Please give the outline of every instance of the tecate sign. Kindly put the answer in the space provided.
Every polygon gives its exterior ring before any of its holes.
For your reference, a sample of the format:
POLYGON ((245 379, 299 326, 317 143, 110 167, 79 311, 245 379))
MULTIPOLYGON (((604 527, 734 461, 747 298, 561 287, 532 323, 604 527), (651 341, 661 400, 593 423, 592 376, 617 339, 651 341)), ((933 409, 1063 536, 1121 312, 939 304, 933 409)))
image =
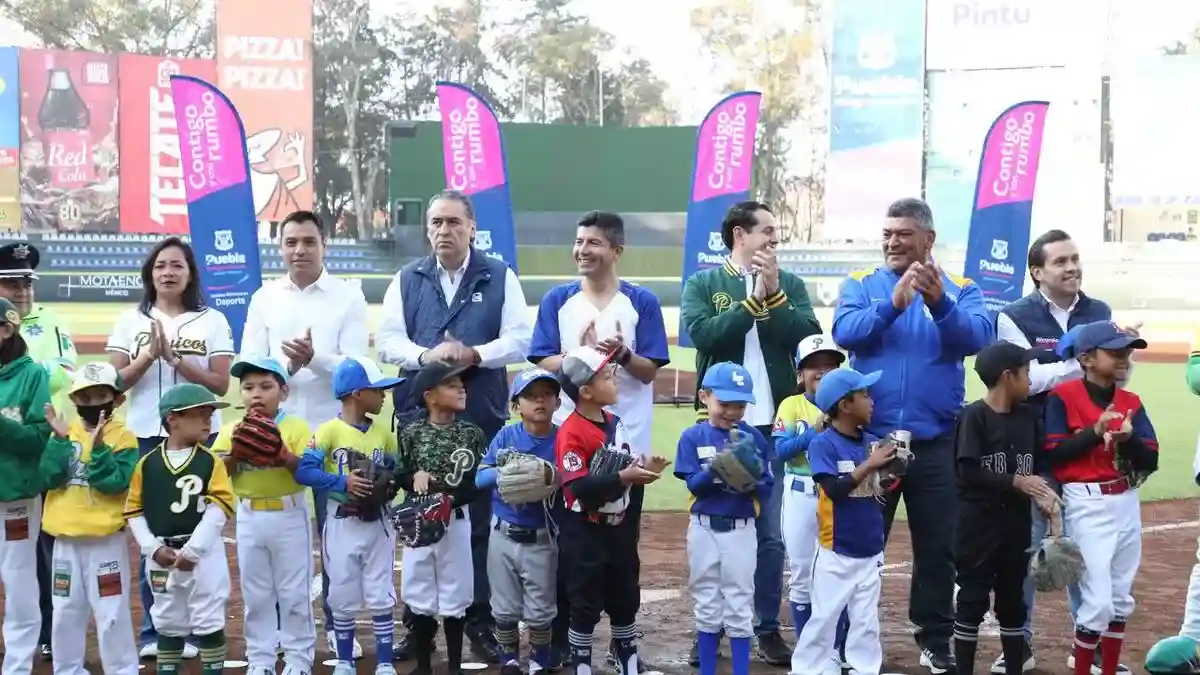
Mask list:
POLYGON ((928 70, 948 70, 1067 66, 1099 58, 1099 47, 1103 40, 1104 3, 1087 0, 927 0, 927 41, 926 66, 928 70))

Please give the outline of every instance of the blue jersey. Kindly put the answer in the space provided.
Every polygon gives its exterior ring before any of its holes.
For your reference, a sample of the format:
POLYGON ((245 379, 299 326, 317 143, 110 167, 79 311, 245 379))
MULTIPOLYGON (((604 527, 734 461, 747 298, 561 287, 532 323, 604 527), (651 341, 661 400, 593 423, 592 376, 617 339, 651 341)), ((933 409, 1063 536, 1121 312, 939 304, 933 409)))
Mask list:
POLYGON ((738 425, 738 429, 753 436, 763 467, 763 473, 758 482, 757 489, 751 492, 741 493, 733 491, 709 469, 710 461, 726 446, 730 431, 717 428, 706 421, 701 421, 684 431, 678 443, 674 474, 685 482, 692 496, 691 513, 712 516, 735 518, 755 518, 761 505, 769 495, 773 482, 770 466, 770 445, 766 438, 756 429, 743 422, 738 425))
MULTIPOLYGON (((882 553, 884 546, 884 519, 882 507, 875 495, 867 491, 865 483, 858 486, 845 498, 832 500, 822 488, 819 493, 818 516, 819 544, 840 554, 856 558, 866 558, 882 553)), ((819 483, 823 477, 845 478, 849 476, 857 466, 865 461, 876 438, 864 432, 861 438, 851 438, 830 427, 812 441, 808 448, 808 456, 814 477, 819 483)))
MULTIPOLYGON (((542 438, 531 435, 525 428, 521 421, 504 426, 491 441, 481 462, 481 467, 495 467, 497 460, 496 456, 498 451, 508 448, 536 456, 552 464, 556 464, 555 447, 557 426, 552 426, 549 436, 542 438)), ((517 505, 509 504, 501 500, 496 485, 495 468, 485 468, 477 475, 477 487, 492 489, 492 499, 493 515, 503 521, 520 527, 541 528, 546 526, 545 505, 541 502, 517 505)))

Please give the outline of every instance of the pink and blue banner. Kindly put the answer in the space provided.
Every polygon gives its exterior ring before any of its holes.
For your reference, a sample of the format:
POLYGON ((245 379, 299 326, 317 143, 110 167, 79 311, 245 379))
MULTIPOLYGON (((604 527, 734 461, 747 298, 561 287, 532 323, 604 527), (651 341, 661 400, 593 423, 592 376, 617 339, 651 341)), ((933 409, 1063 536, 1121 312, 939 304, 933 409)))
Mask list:
MULTIPOLYGON (((687 215, 682 276, 682 283, 698 271, 723 264, 728 252, 722 240, 721 223, 727 211, 736 203, 750 199, 755 143, 762 94, 758 92, 744 91, 729 95, 711 109, 699 127, 690 198, 687 215)), ((679 328, 679 346, 692 346, 681 316, 679 328)))
POLYGON ((173 75, 170 80, 180 144, 182 173, 186 196, 191 242, 200 270, 200 280, 207 303, 224 314, 233 332, 235 348, 240 351, 241 339, 251 295, 262 285, 256 219, 243 124, 237 111, 228 98, 212 84, 194 77, 173 75))
POLYGON ((1034 196, 1049 102, 1027 101, 1009 107, 993 122, 984 140, 969 233, 964 275, 978 282, 988 309, 996 312, 1023 295, 1034 196))
POLYGON ((506 160, 499 121, 490 105, 473 90, 462 84, 442 81, 437 83, 436 88, 442 124, 446 188, 462 192, 471 198, 475 210, 476 232, 474 244, 476 249, 491 258, 503 261, 517 272, 517 262, 514 219, 511 195, 507 177, 506 160))

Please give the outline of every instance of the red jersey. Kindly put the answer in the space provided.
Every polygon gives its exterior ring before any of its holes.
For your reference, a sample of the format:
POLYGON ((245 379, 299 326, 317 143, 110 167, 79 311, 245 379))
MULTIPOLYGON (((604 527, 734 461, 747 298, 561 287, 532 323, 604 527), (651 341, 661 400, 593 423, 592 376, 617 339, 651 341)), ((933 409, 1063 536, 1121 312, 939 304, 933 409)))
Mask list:
MULTIPOLYGON (((1053 454, 1061 443, 1081 430, 1094 426, 1104 411, 1103 407, 1091 399, 1084 380, 1076 380, 1056 386, 1047 397, 1045 410, 1046 452, 1053 454)), ((1054 467, 1054 476, 1061 483, 1101 483, 1119 479, 1123 476, 1116 466, 1115 445, 1107 446, 1101 441, 1087 453, 1054 467)), ((1112 402, 1113 410, 1130 415, 1134 435, 1150 449, 1157 451, 1158 445, 1153 427, 1139 397, 1131 391, 1116 387, 1112 402)), ((1119 431, 1124 420, 1116 419, 1109 422, 1109 431, 1119 431)))
MULTIPOLYGON (((605 448, 627 454, 633 454, 628 435, 619 417, 605 411, 605 423, 601 424, 588 419, 573 411, 559 427, 555 442, 557 468, 562 478, 564 502, 569 510, 580 512, 584 511, 567 484, 588 475, 591 461, 596 452, 605 448)), ((607 503, 598 509, 601 514, 622 514, 628 505, 629 493, 628 487, 620 499, 607 503)))

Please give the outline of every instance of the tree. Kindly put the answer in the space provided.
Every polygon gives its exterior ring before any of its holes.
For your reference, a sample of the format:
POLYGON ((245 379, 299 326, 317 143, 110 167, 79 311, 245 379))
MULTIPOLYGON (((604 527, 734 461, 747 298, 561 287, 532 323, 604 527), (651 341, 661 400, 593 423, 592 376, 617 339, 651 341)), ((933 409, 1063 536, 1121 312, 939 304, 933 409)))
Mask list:
POLYGON ((86 0, 0 0, 0 13, 19 24, 48 48, 95 51, 109 53, 127 52, 163 56, 210 58, 214 56, 214 20, 210 3, 203 0, 86 0))
POLYGON ((523 11, 516 12, 519 17, 503 26, 495 48, 516 81, 509 84, 514 96, 510 104, 524 121, 581 125, 594 124, 621 126, 674 124, 675 114, 665 101, 666 85, 654 73, 648 62, 617 53, 613 36, 570 8, 571 0, 518 0, 523 11))
POLYGON ((818 120, 820 75, 810 66, 810 58, 818 51, 819 9, 814 0, 790 0, 785 16, 770 16, 762 5, 751 0, 713 0, 693 11, 692 24, 712 58, 727 75, 723 81, 728 92, 753 88, 763 93, 756 144, 753 182, 760 199, 778 208, 786 227, 795 228, 796 205, 788 202, 788 188, 796 186, 797 178, 789 168, 789 158, 792 148, 786 133, 794 124, 818 120))

